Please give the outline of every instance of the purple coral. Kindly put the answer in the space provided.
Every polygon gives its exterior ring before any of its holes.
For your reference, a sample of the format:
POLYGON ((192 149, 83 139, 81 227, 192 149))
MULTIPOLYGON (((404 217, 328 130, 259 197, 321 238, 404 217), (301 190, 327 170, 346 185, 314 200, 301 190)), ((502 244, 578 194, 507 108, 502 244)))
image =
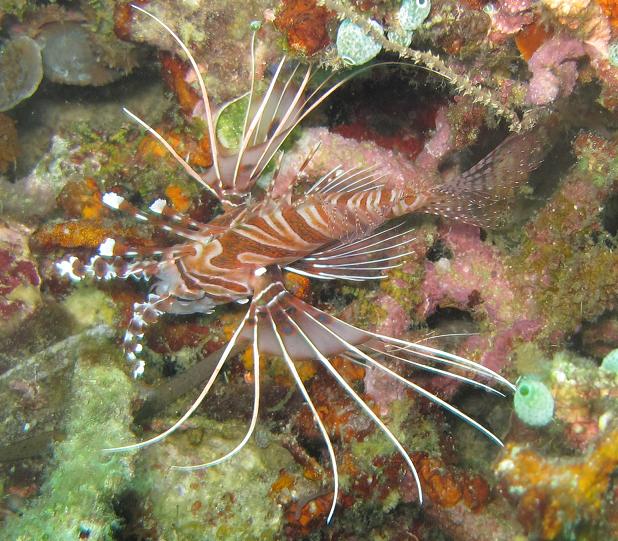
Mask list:
POLYGON ((533 4, 533 0, 500 0, 493 4, 488 4, 485 9, 491 19, 491 28, 489 38, 492 43, 499 43, 503 41, 509 36, 518 32, 525 26, 533 22, 533 14, 531 10, 533 4))
POLYGON ((564 97, 570 95, 574 88, 577 80, 577 60, 586 54, 583 43, 576 39, 566 38, 558 36, 553 38, 541 45, 529 60, 528 66, 533 75, 529 85, 526 101, 534 105, 544 105, 550 103, 559 97, 564 97))

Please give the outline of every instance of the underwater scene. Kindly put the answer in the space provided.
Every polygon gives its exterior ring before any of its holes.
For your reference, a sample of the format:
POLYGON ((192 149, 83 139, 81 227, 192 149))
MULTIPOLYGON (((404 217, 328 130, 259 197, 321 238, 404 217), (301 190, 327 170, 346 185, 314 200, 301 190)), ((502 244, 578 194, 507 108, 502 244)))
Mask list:
POLYGON ((432 541, 618 541, 618 0, 0 0, 0 541, 166 541, 257 540, 432 541))

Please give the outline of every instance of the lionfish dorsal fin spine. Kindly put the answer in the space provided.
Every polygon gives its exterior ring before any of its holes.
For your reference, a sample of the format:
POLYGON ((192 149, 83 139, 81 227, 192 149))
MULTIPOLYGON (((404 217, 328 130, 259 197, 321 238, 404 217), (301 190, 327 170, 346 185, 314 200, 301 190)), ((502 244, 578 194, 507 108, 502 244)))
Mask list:
POLYGON ((211 149, 213 164, 219 184, 218 189, 221 193, 221 176, 219 168, 219 162, 216 142, 216 134, 214 120, 206 87, 198 65, 188 48, 180 38, 168 25, 153 14, 139 6, 135 4, 130 4, 132 8, 143 13, 152 19, 168 32, 168 33, 180 47, 187 57, 194 71, 200 90, 203 104, 207 118, 207 125, 210 141, 212 142, 211 149))
POLYGON ((244 130, 237 157, 232 179, 232 188, 237 193, 245 193, 250 187, 249 178, 244 179, 242 184, 239 183, 239 174, 242 165, 244 169, 243 160, 245 151, 251 146, 250 141, 261 120, 262 115, 275 86, 276 81, 286 61, 285 55, 278 64, 274 75, 255 114, 248 123, 246 130, 244 130))

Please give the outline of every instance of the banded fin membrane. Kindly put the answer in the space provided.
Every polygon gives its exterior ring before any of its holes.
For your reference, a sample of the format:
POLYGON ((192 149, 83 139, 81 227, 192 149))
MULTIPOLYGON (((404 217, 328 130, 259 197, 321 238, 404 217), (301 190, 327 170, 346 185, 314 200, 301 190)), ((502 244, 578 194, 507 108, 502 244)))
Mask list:
POLYGON ((406 247, 415 239, 409 238, 410 226, 402 220, 385 228, 381 228, 372 234, 364 238, 337 243, 323 250, 316 252, 285 267, 290 272, 318 279, 326 280, 341 279, 353 281, 384 279, 387 271, 401 266, 406 258, 415 252, 406 247))
POLYGON ((530 173, 539 167, 551 147, 550 126, 540 125, 526 133, 511 135, 483 159, 471 168, 450 181, 431 190, 429 202, 419 211, 488 228, 500 227, 505 222, 505 215, 516 192, 527 180, 530 173))

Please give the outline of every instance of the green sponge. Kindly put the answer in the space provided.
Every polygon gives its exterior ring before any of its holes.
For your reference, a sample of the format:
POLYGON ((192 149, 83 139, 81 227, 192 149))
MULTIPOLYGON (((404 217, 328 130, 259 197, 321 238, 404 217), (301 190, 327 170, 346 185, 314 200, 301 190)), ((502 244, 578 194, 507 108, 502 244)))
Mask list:
POLYGON ((618 374, 618 349, 614 349, 605 356, 601 364, 601 369, 618 374))
POLYGON ((518 383, 514 398, 514 404, 516 415, 526 424, 530 426, 538 427, 546 425, 552 420, 554 412, 554 401, 551 393, 547 386, 538 379, 531 377, 522 377, 518 383))

